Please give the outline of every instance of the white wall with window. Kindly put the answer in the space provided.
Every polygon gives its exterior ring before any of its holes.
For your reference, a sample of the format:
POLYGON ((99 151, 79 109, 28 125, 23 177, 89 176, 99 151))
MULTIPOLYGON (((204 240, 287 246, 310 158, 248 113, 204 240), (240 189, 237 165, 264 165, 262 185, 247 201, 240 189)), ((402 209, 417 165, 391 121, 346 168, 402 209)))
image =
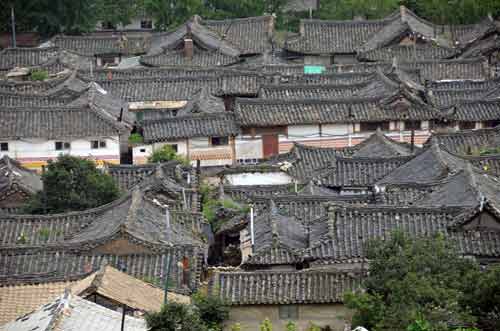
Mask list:
POLYGON ((0 141, 0 155, 6 155, 19 161, 25 166, 29 168, 40 168, 47 160, 56 158, 62 153, 66 153, 74 156, 89 157, 95 159, 100 165, 103 161, 111 163, 119 164, 120 160, 120 147, 118 135, 114 137, 91 138, 85 139, 61 139, 55 140, 29 139, 5 141, 0 141))

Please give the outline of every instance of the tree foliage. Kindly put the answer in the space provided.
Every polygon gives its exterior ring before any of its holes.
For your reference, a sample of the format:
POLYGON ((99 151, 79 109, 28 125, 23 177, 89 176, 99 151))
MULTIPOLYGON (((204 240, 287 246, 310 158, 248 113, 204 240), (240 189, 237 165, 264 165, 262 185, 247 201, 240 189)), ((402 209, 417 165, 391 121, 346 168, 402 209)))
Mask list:
POLYGON ((119 190, 113 178, 97 169, 93 161, 67 155, 61 155, 55 162, 49 161, 46 172, 42 174, 42 180, 44 185, 43 190, 34 195, 28 203, 27 212, 36 214, 51 213, 58 213, 70 211, 78 211, 96 207, 111 202, 119 197, 119 190))
POLYGON ((224 321, 228 319, 229 315, 229 309, 220 298, 212 296, 208 296, 198 292, 193 295, 192 299, 194 304, 197 309, 201 319, 210 330, 222 330, 224 321))
POLYGON ((160 312, 148 313, 145 317, 150 331, 190 331, 194 330, 201 331, 215 331, 222 330, 223 323, 228 317, 229 313, 229 309, 220 299, 202 294, 198 292, 193 295, 193 304, 189 305, 172 302, 163 306, 160 312))
POLYGON ((172 302, 163 306, 159 313, 149 313, 145 315, 145 318, 148 326, 148 330, 153 331, 190 331, 195 330, 204 331, 208 331, 207 327, 202 321, 197 311, 192 308, 195 308, 189 305, 172 302))
POLYGON ((470 260, 459 257, 454 249, 441 237, 426 239, 413 239, 401 233, 395 233, 391 239, 385 242, 375 242, 369 245, 367 255, 370 260, 369 276, 363 281, 366 292, 347 295, 346 299, 347 305, 356 311, 353 321, 353 325, 360 325, 372 330, 405 330, 417 321, 424 321, 430 325, 429 331, 441 331, 454 330, 453 327, 467 327, 475 324, 477 316, 473 314, 468 303, 468 298, 471 284, 477 285, 477 280, 481 275, 478 265, 470 260))
MULTIPOLYGON (((277 16, 277 29, 295 29, 299 19, 309 17, 309 13, 285 13, 283 9, 289 0, 132 0, 7 0, 0 2, 0 31, 10 31, 10 7, 13 3, 16 13, 17 27, 18 31, 37 31, 46 36, 61 32, 70 33, 80 33, 92 30, 99 20, 109 22, 115 25, 129 23, 134 16, 145 12, 154 18, 156 29, 165 31, 177 26, 196 14, 208 19, 222 19, 273 14, 277 16)), ((358 16, 370 19, 382 18, 396 10, 400 4, 404 4, 418 15, 437 24, 469 24, 478 22, 490 13, 495 16, 500 14, 500 2, 496 0, 369 0, 337 0, 333 1, 321 1, 319 10, 313 12, 313 18, 348 20, 358 16)))
POLYGON ((177 154, 177 152, 169 145, 164 145, 159 149, 153 152, 148 158, 148 162, 153 163, 158 163, 176 160, 184 164, 189 164, 189 161, 183 157, 177 154))

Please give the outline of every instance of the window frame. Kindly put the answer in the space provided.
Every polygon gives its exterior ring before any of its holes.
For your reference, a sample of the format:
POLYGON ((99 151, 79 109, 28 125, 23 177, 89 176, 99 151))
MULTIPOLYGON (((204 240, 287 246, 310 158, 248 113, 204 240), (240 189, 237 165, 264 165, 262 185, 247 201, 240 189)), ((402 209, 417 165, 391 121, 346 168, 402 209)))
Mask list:
POLYGON ((9 143, 7 142, 0 142, 0 151, 3 152, 8 152, 9 150, 9 143), (6 148, 3 147, 7 146, 6 147, 6 148))
POLYGON ((404 122, 404 129, 405 131, 409 131, 413 130, 418 131, 422 130, 422 121, 411 121, 409 120, 404 122), (413 127, 414 124, 415 126, 418 122, 418 127, 413 127))
POLYGON ((278 310, 279 308, 278 315, 280 320, 298 320, 299 318, 299 306, 297 305, 290 304, 288 305, 279 305, 278 310))
POLYGON ((103 149, 107 148, 107 144, 106 140, 92 140, 91 139, 90 144, 91 149, 95 150, 99 149, 103 149))
POLYGON ((56 151, 61 151, 70 150, 71 148, 71 142, 65 141, 55 141, 55 142, 54 146, 56 151), (60 148, 58 148, 58 144, 60 144, 60 148))
POLYGON ((153 29, 153 20, 149 19, 142 19, 140 22, 140 28, 143 29, 153 29), (144 26, 147 25, 147 27, 144 26), (147 23, 149 24, 144 24, 147 23))
POLYGON ((474 121, 462 121, 458 123, 459 130, 474 130, 476 127, 476 122, 474 121))
POLYGON ((360 132, 375 132, 379 128, 383 131, 390 131, 390 122, 386 121, 375 121, 373 122, 360 122, 360 132), (366 126, 369 126, 369 129, 366 128, 366 126))
POLYGON ((211 148, 212 147, 220 147, 229 146, 229 136, 214 136, 209 138, 211 148), (218 139, 219 141, 219 143, 215 144, 214 143, 214 139, 218 139), (227 141, 224 143, 220 143, 221 139, 227 141))

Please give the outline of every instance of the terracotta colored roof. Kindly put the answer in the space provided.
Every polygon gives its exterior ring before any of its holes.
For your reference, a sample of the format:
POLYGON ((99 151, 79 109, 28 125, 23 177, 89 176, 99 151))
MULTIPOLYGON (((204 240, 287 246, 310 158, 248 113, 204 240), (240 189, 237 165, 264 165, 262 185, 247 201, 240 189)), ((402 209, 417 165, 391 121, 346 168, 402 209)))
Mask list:
MULTIPOLYGON (((129 275, 109 266, 105 266, 100 270, 85 278, 73 284, 71 288, 71 292, 82 297, 86 297, 95 294, 105 297, 119 303, 124 304, 133 309, 148 312, 159 311, 164 300, 164 290, 129 275)), ((169 302, 190 303, 190 297, 169 292, 168 297, 169 302)))

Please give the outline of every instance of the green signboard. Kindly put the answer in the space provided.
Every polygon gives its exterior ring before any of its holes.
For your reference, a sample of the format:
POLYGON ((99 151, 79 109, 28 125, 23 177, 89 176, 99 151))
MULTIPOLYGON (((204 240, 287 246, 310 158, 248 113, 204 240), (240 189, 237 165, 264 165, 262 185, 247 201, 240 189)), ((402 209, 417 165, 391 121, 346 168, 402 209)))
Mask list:
POLYGON ((304 74, 320 74, 324 72, 325 71, 325 67, 324 66, 312 65, 305 65, 304 68, 304 74))

